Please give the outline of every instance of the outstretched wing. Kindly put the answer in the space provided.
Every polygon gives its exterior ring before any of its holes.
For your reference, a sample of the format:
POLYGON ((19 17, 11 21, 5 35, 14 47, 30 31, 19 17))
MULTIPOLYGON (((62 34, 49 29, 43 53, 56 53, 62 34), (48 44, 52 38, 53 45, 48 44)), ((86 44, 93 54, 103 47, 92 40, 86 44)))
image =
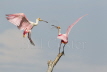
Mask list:
POLYGON ((28 38, 31 44, 35 46, 35 45, 31 38, 31 32, 28 33, 28 38))
POLYGON ((20 30, 23 30, 27 28, 25 27, 29 27, 27 26, 31 25, 26 17, 24 13, 17 13, 15 14, 9 14, 5 15, 8 17, 6 17, 8 21, 12 23, 17 26, 20 30))
POLYGON ((86 15, 84 15, 77 19, 74 23, 69 26, 66 32, 66 34, 68 37, 69 33, 74 25, 85 16, 88 15, 87 13, 86 15))

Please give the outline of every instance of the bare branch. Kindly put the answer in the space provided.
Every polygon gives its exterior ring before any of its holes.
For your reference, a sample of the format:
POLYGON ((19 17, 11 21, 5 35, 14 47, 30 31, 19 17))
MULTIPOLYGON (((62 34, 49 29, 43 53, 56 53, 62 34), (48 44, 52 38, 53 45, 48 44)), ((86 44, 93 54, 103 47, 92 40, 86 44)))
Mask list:
POLYGON ((61 57, 63 54, 64 56, 64 52, 60 52, 62 53, 58 54, 54 61, 49 60, 47 64, 48 64, 48 68, 47 72, 52 72, 54 67, 57 63, 61 57))

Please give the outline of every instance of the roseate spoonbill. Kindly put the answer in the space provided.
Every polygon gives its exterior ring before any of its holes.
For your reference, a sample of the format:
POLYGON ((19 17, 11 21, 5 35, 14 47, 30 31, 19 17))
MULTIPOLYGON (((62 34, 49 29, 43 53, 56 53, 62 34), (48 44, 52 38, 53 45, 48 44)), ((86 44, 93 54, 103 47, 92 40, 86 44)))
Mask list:
POLYGON ((63 49, 63 54, 64 52, 64 48, 65 46, 68 42, 68 37, 69 33, 74 25, 81 19, 85 16, 88 15, 87 13, 86 15, 82 16, 75 21, 74 23, 69 26, 65 34, 61 34, 61 27, 59 26, 51 25, 54 26, 57 30, 58 28, 58 34, 57 38, 60 39, 61 39, 59 50, 59 54, 60 52, 62 42, 64 44, 63 49))
POLYGON ((39 18, 36 19, 36 23, 29 21, 26 17, 24 13, 18 13, 14 14, 9 14, 5 15, 8 17, 6 17, 8 21, 17 26, 19 28, 17 29, 24 30, 23 35, 24 38, 28 32, 28 39, 29 39, 31 44, 34 45, 35 45, 32 40, 31 37, 31 29, 35 26, 37 26, 39 21, 43 21, 47 23, 49 22, 43 20, 39 18))

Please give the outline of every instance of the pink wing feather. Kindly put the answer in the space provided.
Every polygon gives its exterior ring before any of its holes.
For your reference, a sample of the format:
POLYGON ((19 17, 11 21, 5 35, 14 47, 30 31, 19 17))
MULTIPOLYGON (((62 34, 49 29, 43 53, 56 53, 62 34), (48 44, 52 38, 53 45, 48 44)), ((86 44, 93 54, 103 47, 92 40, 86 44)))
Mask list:
POLYGON ((57 38, 63 40, 65 42, 69 41, 68 40, 68 36, 67 38, 66 34, 61 34, 57 36, 57 38))
POLYGON ((77 19, 74 23, 69 26, 66 32, 67 37, 68 36, 70 31, 75 24, 85 16, 88 15, 87 13, 86 15, 84 15, 77 19))
POLYGON ((23 14, 25 13, 18 13, 16 14, 9 14, 5 15, 8 17, 6 17, 8 21, 12 23, 17 26, 20 30, 25 30, 27 28, 29 30, 33 27, 29 22, 25 15, 23 14))
POLYGON ((77 19, 74 23, 69 26, 66 32, 66 34, 61 34, 57 36, 57 38, 63 40, 65 42, 69 41, 68 40, 68 35, 73 26, 81 19, 85 16, 89 14, 87 14, 77 19))

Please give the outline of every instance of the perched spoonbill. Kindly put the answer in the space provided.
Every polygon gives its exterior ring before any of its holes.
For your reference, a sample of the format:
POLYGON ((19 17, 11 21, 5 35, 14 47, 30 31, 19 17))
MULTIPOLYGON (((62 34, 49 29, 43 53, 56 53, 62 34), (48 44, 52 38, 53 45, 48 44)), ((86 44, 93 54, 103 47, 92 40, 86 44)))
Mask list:
POLYGON ((34 45, 35 45, 32 40, 31 37, 31 29, 35 26, 37 26, 39 21, 43 21, 47 23, 49 22, 43 20, 39 18, 36 19, 36 23, 29 21, 26 17, 24 13, 18 13, 14 14, 9 14, 5 15, 8 17, 6 17, 8 21, 12 23, 18 27, 18 29, 23 30, 24 30, 23 35, 24 38, 28 32, 28 39, 29 39, 31 44, 34 45))
POLYGON ((58 34, 57 38, 60 39, 61 39, 59 50, 59 54, 60 52, 62 42, 64 44, 63 49, 63 54, 64 52, 64 48, 65 46, 68 42, 68 37, 69 33, 74 25, 81 19, 85 16, 88 15, 87 13, 86 15, 82 16, 75 21, 74 23, 69 26, 65 34, 61 34, 61 27, 59 26, 51 25, 54 26, 57 30, 58 28, 58 34))

